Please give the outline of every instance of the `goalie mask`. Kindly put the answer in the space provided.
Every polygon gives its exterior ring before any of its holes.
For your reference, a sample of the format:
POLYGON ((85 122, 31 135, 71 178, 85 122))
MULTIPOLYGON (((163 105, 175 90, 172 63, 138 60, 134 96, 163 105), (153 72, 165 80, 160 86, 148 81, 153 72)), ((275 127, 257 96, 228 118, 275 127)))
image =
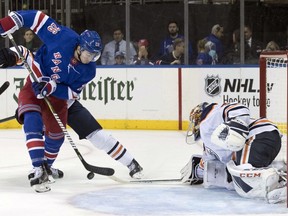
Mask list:
POLYGON ((189 118, 190 122, 188 130, 187 129, 186 142, 188 144, 192 144, 196 142, 200 137, 200 127, 201 115, 203 111, 209 104, 210 103, 204 102, 199 104, 191 110, 189 118))

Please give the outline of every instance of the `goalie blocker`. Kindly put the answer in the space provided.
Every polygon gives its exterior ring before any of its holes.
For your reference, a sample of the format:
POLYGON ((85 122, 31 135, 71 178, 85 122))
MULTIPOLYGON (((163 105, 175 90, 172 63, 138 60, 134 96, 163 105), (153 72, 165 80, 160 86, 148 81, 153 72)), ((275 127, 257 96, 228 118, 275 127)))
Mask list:
POLYGON ((237 151, 241 150, 244 147, 246 139, 249 133, 249 130, 245 122, 240 119, 236 118, 228 122, 223 123, 218 126, 214 131, 212 134, 211 139, 212 142, 226 150, 237 151))

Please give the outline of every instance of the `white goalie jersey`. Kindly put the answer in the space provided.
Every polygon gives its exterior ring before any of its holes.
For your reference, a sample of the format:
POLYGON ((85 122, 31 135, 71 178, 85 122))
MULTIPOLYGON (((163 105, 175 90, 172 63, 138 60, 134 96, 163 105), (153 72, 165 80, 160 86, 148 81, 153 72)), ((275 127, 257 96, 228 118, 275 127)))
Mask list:
POLYGON ((233 151, 225 149, 217 145, 211 141, 211 137, 216 128, 220 125, 233 119, 241 119, 245 124, 249 125, 250 119, 250 111, 247 107, 243 105, 238 103, 224 104, 219 104, 213 103, 208 106, 203 112, 201 116, 200 131, 200 135, 203 142, 205 148, 205 152, 203 156, 203 160, 211 160, 216 159, 222 162, 222 163, 226 163, 230 161, 233 153, 233 151))
POLYGON ((254 135, 260 134, 264 132, 270 131, 274 131, 274 130, 278 131, 279 135, 282 136, 276 125, 272 122, 266 118, 261 118, 257 119, 250 119, 249 130, 249 134, 247 138, 248 140, 251 137, 256 136, 254 135))

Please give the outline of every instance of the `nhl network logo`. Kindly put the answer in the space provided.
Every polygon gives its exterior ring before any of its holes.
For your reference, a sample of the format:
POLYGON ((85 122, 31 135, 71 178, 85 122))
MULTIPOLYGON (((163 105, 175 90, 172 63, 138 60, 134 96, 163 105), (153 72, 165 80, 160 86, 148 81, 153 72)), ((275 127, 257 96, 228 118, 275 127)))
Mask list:
POLYGON ((210 76, 207 76, 205 79, 205 90, 208 95, 213 97, 214 96, 218 95, 219 93, 220 95, 221 87, 220 82, 221 80, 218 75, 214 76, 214 75, 210 76))

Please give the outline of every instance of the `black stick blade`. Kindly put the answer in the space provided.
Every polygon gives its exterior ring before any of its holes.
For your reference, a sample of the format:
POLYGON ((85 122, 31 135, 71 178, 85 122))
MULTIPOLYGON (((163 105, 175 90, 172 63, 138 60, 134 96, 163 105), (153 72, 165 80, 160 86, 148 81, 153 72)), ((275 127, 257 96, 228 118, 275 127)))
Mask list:
POLYGON ((113 168, 105 167, 94 166, 89 164, 85 161, 83 159, 82 163, 83 163, 85 168, 89 171, 100 175, 108 176, 112 176, 114 173, 115 172, 113 168))
POLYGON ((8 88, 10 84, 9 81, 8 81, 4 82, 4 83, 0 88, 0 95, 8 88))
POLYGON ((97 174, 107 176, 111 176, 115 173, 114 169, 106 167, 101 167, 91 166, 89 170, 90 171, 97 174))

